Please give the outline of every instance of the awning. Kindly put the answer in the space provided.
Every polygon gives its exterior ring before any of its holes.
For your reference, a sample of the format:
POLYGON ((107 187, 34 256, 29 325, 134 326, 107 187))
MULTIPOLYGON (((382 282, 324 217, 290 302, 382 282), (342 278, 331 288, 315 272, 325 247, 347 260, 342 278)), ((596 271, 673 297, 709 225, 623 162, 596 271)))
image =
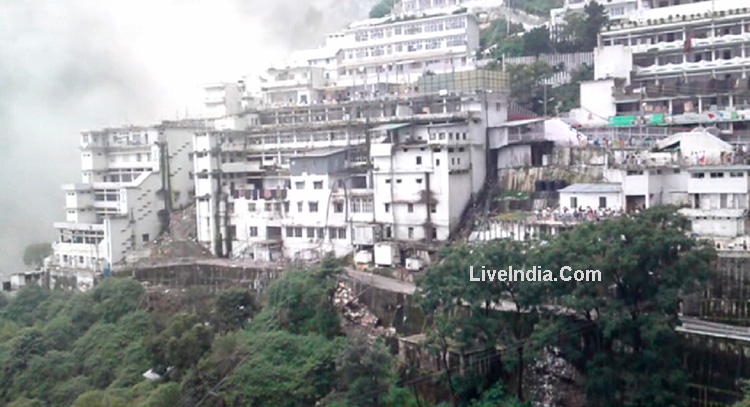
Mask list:
POLYGON ((387 124, 379 126, 376 127, 369 130, 370 132, 389 131, 395 130, 406 127, 411 125, 411 123, 399 123, 397 124, 387 124))

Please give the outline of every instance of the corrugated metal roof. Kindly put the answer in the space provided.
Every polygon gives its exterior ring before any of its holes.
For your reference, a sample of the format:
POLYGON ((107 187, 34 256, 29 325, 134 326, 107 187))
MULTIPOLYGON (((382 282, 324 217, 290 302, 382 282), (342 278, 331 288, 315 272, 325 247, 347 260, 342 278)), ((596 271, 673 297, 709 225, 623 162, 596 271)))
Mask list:
POLYGON ((559 192, 574 193, 604 193, 621 192, 622 188, 621 184, 617 183, 597 183, 585 184, 574 184, 560 190, 559 192))

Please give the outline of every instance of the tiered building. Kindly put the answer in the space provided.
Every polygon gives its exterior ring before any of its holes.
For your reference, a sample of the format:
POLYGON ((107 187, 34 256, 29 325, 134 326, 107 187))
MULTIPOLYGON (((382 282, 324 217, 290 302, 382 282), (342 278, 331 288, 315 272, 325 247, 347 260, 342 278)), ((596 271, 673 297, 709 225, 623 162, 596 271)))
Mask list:
POLYGON ((52 266, 64 269, 74 269, 100 272, 125 259, 126 253, 143 247, 157 237, 167 226, 167 210, 192 204, 193 183, 190 158, 193 134, 199 124, 190 122, 165 122, 161 125, 150 127, 128 127, 107 129, 82 133, 80 140, 82 179, 80 183, 64 185, 66 209, 66 221, 53 224, 59 236, 53 244, 52 266))
POLYGON ((593 122, 607 123, 611 126, 679 126, 714 125, 729 133, 746 131, 749 117, 750 88, 747 76, 750 65, 750 9, 735 0, 717 0, 675 5, 670 2, 662 2, 665 6, 646 10, 631 20, 605 28, 600 34, 599 45, 595 52, 595 80, 581 85, 581 103, 593 122))
POLYGON ((504 73, 479 70, 460 74, 431 75, 421 80, 419 93, 400 96, 262 108, 243 112, 238 127, 199 132, 195 135, 194 167, 199 240, 219 255, 241 256, 266 261, 275 261, 282 258, 311 260, 330 250, 344 256, 359 248, 371 249, 379 243, 389 243, 414 255, 426 257, 459 225, 463 211, 484 187, 488 168, 496 165, 488 160, 487 129, 506 121, 508 84, 504 73))

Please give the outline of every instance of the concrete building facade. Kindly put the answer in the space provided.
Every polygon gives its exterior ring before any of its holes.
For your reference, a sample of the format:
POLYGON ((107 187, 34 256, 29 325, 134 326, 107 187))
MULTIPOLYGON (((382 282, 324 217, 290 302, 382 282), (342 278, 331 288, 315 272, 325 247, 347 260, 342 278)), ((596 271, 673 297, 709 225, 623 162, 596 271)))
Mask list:
POLYGON ((191 122, 165 122, 161 125, 150 127, 127 127, 84 132, 80 138, 82 182, 64 185, 66 214, 66 221, 53 224, 59 237, 53 244, 54 255, 52 264, 57 267, 100 271, 124 259, 128 251, 141 248, 159 235, 165 227, 165 213, 168 209, 186 206, 192 202, 193 184, 189 154, 192 150, 192 135, 199 123, 191 122))

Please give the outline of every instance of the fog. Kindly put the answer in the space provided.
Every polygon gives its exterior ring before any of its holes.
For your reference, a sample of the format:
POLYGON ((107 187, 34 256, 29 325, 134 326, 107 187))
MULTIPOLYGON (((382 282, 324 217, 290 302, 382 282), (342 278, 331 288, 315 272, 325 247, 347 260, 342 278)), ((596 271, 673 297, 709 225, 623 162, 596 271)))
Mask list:
POLYGON ((52 222, 64 220, 64 197, 59 184, 80 182, 78 142, 80 131, 127 124, 152 124, 164 119, 198 115, 200 103, 199 84, 214 81, 233 81, 248 73, 258 73, 269 63, 285 57, 293 50, 322 44, 324 33, 343 27, 348 21, 365 16, 373 2, 369 0, 210 0, 1 0, 0 5, 0 192, 0 274, 20 270, 23 249, 27 244, 55 240, 52 222))

